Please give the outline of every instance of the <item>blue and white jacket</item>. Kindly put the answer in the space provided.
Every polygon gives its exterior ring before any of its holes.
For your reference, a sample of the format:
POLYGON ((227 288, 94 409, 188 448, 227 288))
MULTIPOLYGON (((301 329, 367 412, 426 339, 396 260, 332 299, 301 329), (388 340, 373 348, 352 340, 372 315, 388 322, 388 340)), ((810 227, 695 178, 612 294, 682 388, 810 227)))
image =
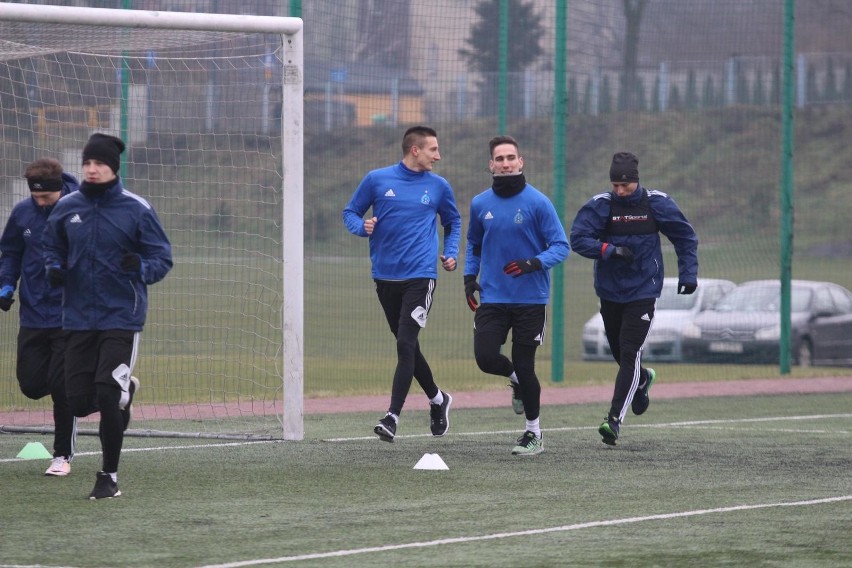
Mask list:
POLYGON ((571 252, 565 232, 554 206, 548 197, 527 183, 520 192, 510 197, 499 197, 491 187, 474 197, 471 203, 464 271, 464 275, 479 275, 480 297, 482 303, 548 304, 550 294, 550 268, 565 260, 571 252), (543 268, 516 278, 503 273, 503 266, 514 260, 538 258, 543 268))
POLYGON ((606 232, 612 203, 619 200, 624 207, 640 207, 645 189, 640 184, 634 193, 626 197, 619 197, 613 192, 600 193, 589 200, 577 213, 570 232, 570 242, 573 250, 584 257, 595 259, 594 284, 597 297, 613 302, 624 303, 646 299, 658 298, 662 291, 664 272, 663 257, 659 233, 665 235, 673 245, 678 261, 678 274, 680 282, 697 283, 698 271, 698 238, 692 226, 672 198, 664 192, 657 190, 647 190, 650 212, 659 230, 649 234, 611 235, 606 232), (612 256, 615 247, 628 247, 634 255, 634 261, 629 264, 612 256))
POLYGON ((369 237, 369 246, 372 265, 372 277, 377 280, 405 280, 417 278, 437 279, 438 239, 436 215, 440 217, 444 228, 443 255, 448 258, 458 258, 461 229, 461 219, 450 184, 443 177, 428 171, 416 172, 399 163, 395 165, 371 171, 362 180, 342 213, 344 224, 351 233, 363 237, 368 236, 364 229, 364 214, 371 208, 377 220, 373 233, 369 237))
POLYGON ((147 201, 125 189, 119 179, 101 195, 88 191, 85 181, 81 189, 60 199, 50 216, 44 234, 44 269, 58 265, 66 270, 63 300, 63 330, 120 330, 141 331, 145 323, 148 302, 147 286, 163 279, 173 266, 171 246, 155 211, 147 201), (127 273, 121 269, 121 258, 127 251, 141 256, 141 271, 127 273))
MULTIPOLYGON (((42 239, 48 217, 54 206, 40 207, 32 197, 28 197, 16 204, 13 209, 0 237, 0 288, 11 286, 18 289, 20 326, 24 327, 45 329, 61 327, 61 305, 62 293, 60 289, 50 288, 45 279, 42 239)), ((63 173, 61 195, 64 196, 80 188, 78 181, 72 174, 63 173)))

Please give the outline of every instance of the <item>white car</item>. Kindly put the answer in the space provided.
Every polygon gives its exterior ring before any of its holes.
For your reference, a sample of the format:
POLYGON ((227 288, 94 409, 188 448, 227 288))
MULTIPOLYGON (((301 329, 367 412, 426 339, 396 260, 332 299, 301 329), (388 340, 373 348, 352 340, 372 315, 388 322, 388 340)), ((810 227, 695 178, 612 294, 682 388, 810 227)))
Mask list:
MULTIPOLYGON (((655 313, 651 329, 644 348, 643 359, 649 361, 674 362, 682 361, 682 334, 684 329, 691 324, 698 314, 711 308, 726 293, 737 286, 733 281, 719 279, 699 279, 698 287, 692 295, 677 295, 678 278, 665 278, 661 295, 656 302, 655 313)), ((584 325, 582 334, 583 352, 583 360, 613 360, 609 344, 605 336, 602 318, 599 313, 591 317, 584 325)))

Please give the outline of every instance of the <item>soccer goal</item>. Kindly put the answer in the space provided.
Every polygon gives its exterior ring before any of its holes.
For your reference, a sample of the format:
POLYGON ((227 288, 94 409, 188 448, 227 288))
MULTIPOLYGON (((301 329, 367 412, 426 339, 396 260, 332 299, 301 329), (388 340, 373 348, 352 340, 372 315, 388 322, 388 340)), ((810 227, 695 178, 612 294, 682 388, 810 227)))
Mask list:
MULTIPOLYGON (((152 202, 173 243, 175 267, 165 280, 150 287, 150 306, 135 373, 141 382, 129 435, 303 439, 303 48, 301 19, 293 18, 65 7, 0 3, 0 224, 5 224, 13 204, 29 195, 22 174, 29 161, 42 156, 58 157, 67 171, 80 177, 82 146, 93 131, 118 135, 128 143, 120 173, 128 189, 152 202)), ((20 394, 15 377, 17 303, 0 321, 0 432, 51 430, 52 420, 49 398, 31 402, 20 394)), ((81 431, 96 432, 97 421, 81 422, 81 431)))

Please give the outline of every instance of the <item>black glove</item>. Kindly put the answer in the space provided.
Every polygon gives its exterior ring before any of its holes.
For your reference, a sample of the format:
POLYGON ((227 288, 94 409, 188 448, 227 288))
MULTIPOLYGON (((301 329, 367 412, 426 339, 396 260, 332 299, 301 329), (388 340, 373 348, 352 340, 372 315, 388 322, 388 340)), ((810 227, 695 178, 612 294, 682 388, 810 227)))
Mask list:
POLYGON ((478 303, 474 295, 475 292, 481 292, 481 288, 476 279, 476 275, 465 275, 464 280, 465 294, 468 306, 474 313, 477 309, 478 303))
POLYGON ((697 288, 697 283, 678 282, 678 294, 687 295, 694 293, 697 288))
POLYGON ((66 271, 58 265, 54 265, 47 269, 46 275, 46 279, 50 287, 54 287, 53 288, 61 286, 65 283, 66 275, 66 271))
POLYGON ((634 254, 629 248, 625 247, 616 247, 612 255, 615 258, 622 260, 628 264, 632 263, 634 259, 634 254))
POLYGON ((541 261, 538 258, 534 257, 529 259, 524 259, 514 260, 506 264, 503 268, 504 273, 512 276, 516 278, 524 274, 527 274, 542 269, 541 261))
POLYGON ((141 258, 138 254, 127 252, 123 254, 120 262, 120 266, 123 271, 128 272, 140 272, 141 268, 141 258))
POLYGON ((5 312, 9 310, 11 306, 14 302, 13 296, 14 292, 14 287, 8 285, 1 288, 0 291, 0 310, 5 312))

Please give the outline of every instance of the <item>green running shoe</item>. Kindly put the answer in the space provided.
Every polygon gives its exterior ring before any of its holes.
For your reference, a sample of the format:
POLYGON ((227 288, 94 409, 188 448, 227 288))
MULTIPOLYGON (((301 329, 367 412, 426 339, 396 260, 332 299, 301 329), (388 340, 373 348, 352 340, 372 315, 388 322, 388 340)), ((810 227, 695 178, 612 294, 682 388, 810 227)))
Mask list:
POLYGON ((520 388, 520 384, 510 381, 509 385, 512 390, 512 407, 515 414, 520 415, 524 414, 524 405, 523 401, 521 397, 520 388))
POLYGON ((542 438, 538 437, 531 431, 525 431, 523 435, 518 439, 517 444, 512 450, 512 455, 530 456, 542 453, 544 451, 542 438))
POLYGON ((598 430, 603 442, 608 445, 615 446, 619 436, 620 426, 620 421, 615 417, 608 415, 605 420, 600 426, 598 430))
POLYGON ((644 387, 637 389, 632 402, 632 411, 636 416, 643 414, 647 409, 650 403, 649 392, 652 385, 656 376, 655 369, 647 368, 648 378, 645 383, 644 387))

